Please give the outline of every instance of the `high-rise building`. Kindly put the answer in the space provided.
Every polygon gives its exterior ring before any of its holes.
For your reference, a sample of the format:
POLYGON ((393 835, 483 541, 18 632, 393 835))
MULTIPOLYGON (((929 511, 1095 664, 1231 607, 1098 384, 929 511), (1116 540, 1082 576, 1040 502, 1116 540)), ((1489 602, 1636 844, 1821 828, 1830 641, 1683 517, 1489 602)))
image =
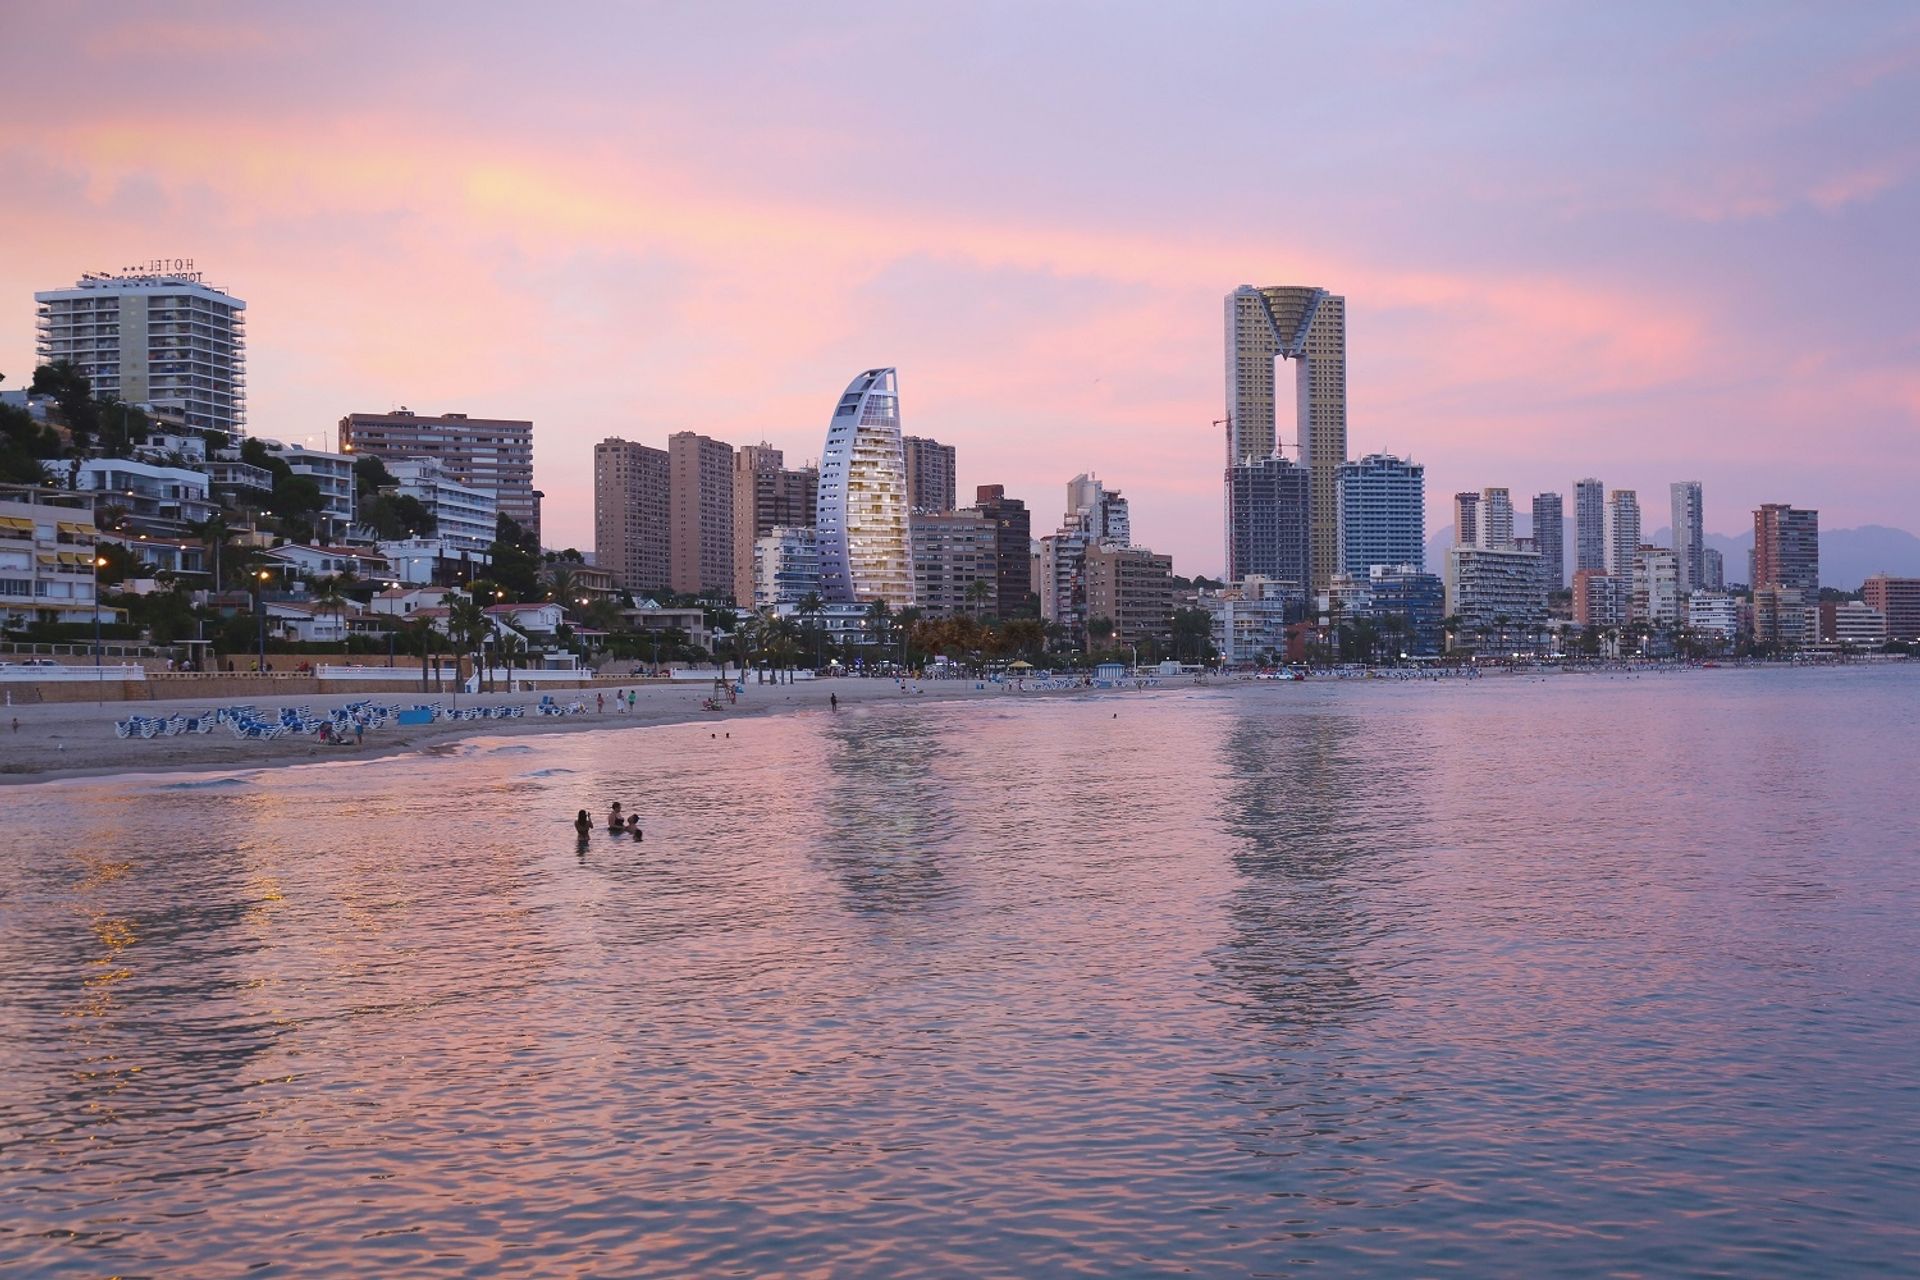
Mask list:
POLYGON ((1010 618, 1020 611, 1029 593, 1031 576, 1031 516, 1022 500, 1007 498, 1002 485, 977 486, 974 510, 995 523, 996 595, 993 611, 1000 618, 1010 618))
POLYGON ((1503 487, 1489 487, 1482 490, 1481 496, 1476 545, 1491 550, 1507 549, 1514 545, 1514 513, 1509 490, 1503 487))
POLYGON ((71 288, 37 292, 37 355, 41 364, 68 361, 89 378, 94 393, 177 413, 186 427, 242 433, 245 426, 245 301, 205 283, 190 259, 164 259, 113 274, 86 274, 71 288))
POLYGON ((1641 542, 1641 521, 1636 492, 1631 490, 1613 490, 1609 496, 1607 508, 1607 571, 1620 580, 1622 594, 1630 601, 1636 596, 1635 578, 1641 542))
POLYGON ((1672 548, 1643 544, 1636 559, 1631 617, 1657 625, 1673 625, 1681 620, 1682 601, 1686 599, 1679 589, 1679 568, 1678 553, 1672 548))
POLYGON ((1754 511, 1753 581, 1754 635, 1759 641, 1788 645, 1810 643, 1817 638, 1817 612, 1819 588, 1818 512, 1785 504, 1765 504, 1754 511))
MULTIPOLYGON (((1278 453, 1286 443, 1297 443, 1300 463, 1310 472, 1310 589, 1320 591, 1340 568, 1339 519, 1340 467, 1347 459, 1346 351, 1343 297, 1312 286, 1241 286, 1225 299, 1228 466, 1259 462, 1278 453), (1276 364, 1282 359, 1294 364, 1292 441, 1282 441, 1277 415, 1276 364)), ((1230 523, 1228 559, 1233 562, 1233 544, 1246 540, 1230 523)))
POLYGON ((921 513, 910 514, 915 605, 932 617, 948 617, 987 609, 997 597, 996 529, 993 520, 973 512, 921 513))
POLYGON ((1724 560, 1722 552, 1715 548, 1702 547, 1702 587, 1709 592, 1720 592, 1725 590, 1724 560))
POLYGON ((1564 519, 1562 497, 1557 493, 1541 493, 1532 499, 1532 536, 1541 561, 1543 577, 1551 592, 1561 591, 1566 585, 1564 546, 1564 519))
POLYGON ((1087 623, 1085 561, 1092 539, 1082 530, 1065 530, 1041 538, 1040 591, 1042 618, 1059 626, 1077 643, 1085 643, 1087 623))
POLYGON ((391 461, 422 457, 435 459, 458 483, 496 493, 499 510, 537 538, 540 533, 540 492, 533 487, 532 421, 473 418, 465 414, 417 415, 405 407, 388 414, 353 413, 339 420, 339 451, 391 461))
POLYGON ((1170 620, 1172 611, 1171 556, 1110 542, 1092 544, 1085 550, 1084 565, 1087 619, 1105 618, 1113 624, 1112 641, 1119 646, 1150 640, 1163 641, 1171 636, 1170 620))
POLYGON ((820 471, 817 516, 823 595, 828 603, 852 603, 882 600, 897 608, 912 605, 913 577, 905 471, 896 370, 883 368, 865 371, 852 381, 839 401, 829 427, 820 471))
POLYGON ((1480 545, 1480 518, 1479 514, 1481 494, 1463 491, 1455 494, 1453 500, 1454 510, 1455 546, 1480 545))
POLYGON ((733 446, 691 431, 681 431, 668 438, 669 478, 669 582, 674 592, 703 595, 730 595, 735 591, 733 446))
POLYGON ((1088 534, 1092 539, 1116 542, 1122 545, 1130 544, 1130 518, 1128 501, 1116 490, 1108 490, 1095 476, 1082 472, 1067 483, 1067 513, 1061 527, 1077 529, 1088 534))
POLYGON ((1817 600, 1819 588, 1819 558, 1818 511, 1796 508, 1788 504, 1765 504, 1754 511, 1754 588, 1769 587, 1795 588, 1805 592, 1809 601, 1817 600))
POLYGON ((954 447, 929 438, 902 436, 909 507, 912 512, 950 513, 956 506, 956 452, 954 447))
POLYGON ((1585 478, 1575 482, 1576 558, 1574 568, 1601 571, 1607 568, 1607 543, 1605 529, 1605 496, 1602 481, 1592 478, 1585 478))
POLYGON ((1237 582, 1256 575, 1284 583, 1300 594, 1308 591, 1311 577, 1310 509, 1311 499, 1310 473, 1304 468, 1278 455, 1229 466, 1229 579, 1237 582))
POLYGON ((1410 566, 1424 571, 1424 466, 1389 455, 1376 453, 1343 465, 1341 475, 1341 516, 1342 562, 1346 573, 1364 579, 1375 566, 1410 566))
POLYGON ((1702 585, 1705 577, 1703 558, 1704 548, 1703 497, 1702 486, 1699 481, 1683 481, 1670 484, 1673 548, 1678 558, 1679 588, 1683 598, 1702 585))
POLYGON ((1920 578, 1878 574, 1866 579, 1862 588, 1862 597, 1865 603, 1885 617, 1888 638, 1899 640, 1920 640, 1920 578))
POLYGON ((755 544, 777 527, 811 527, 816 515, 818 475, 816 468, 786 469, 782 451, 764 442, 740 447, 733 454, 733 532, 734 600, 743 607, 756 598, 755 544))
POLYGON ((659 591, 669 587, 669 526, 670 478, 668 451, 617 438, 607 438, 595 446, 595 566, 611 572, 620 586, 637 593, 659 591))

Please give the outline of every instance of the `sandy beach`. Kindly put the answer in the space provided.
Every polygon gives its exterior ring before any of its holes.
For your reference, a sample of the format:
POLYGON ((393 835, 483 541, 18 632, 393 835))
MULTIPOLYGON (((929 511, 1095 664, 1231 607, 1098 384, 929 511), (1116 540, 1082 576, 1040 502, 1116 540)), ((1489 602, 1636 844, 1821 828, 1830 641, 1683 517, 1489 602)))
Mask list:
MULTIPOLYGON (((0 717, 0 785, 68 777, 265 767, 392 754, 469 737, 504 737, 711 720, 717 725, 747 717, 797 710, 829 711, 831 694, 845 711, 870 703, 998 696, 998 685, 981 690, 968 680, 933 680, 909 684, 906 692, 889 679, 840 678, 789 684, 748 684, 736 703, 719 712, 702 709, 712 687, 704 683, 638 684, 633 712, 616 713, 612 688, 605 689, 605 709, 600 711, 595 690, 568 690, 553 694, 557 702, 584 701, 589 711, 575 716, 535 716, 529 709, 541 699, 539 693, 460 694, 458 706, 526 706, 530 712, 523 719, 437 722, 418 726, 391 726, 368 732, 363 745, 326 745, 309 735, 267 740, 237 739, 223 726, 205 735, 120 739, 114 723, 130 716, 196 715, 222 704, 207 700, 46 704, 6 707, 0 717)), ((410 692, 297 696, 284 701, 318 711, 364 700, 407 706, 423 703, 456 704, 452 694, 410 692)), ((250 701, 268 715, 281 704, 261 697, 250 701)))

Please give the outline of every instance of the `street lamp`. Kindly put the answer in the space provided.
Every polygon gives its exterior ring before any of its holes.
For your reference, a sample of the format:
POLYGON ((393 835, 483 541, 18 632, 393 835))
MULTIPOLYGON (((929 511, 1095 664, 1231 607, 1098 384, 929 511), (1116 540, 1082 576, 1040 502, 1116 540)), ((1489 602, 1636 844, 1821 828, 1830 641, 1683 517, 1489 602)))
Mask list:
POLYGON ((100 595, 101 586, 99 571, 108 566, 108 560, 103 555, 96 555, 93 562, 96 572, 93 594, 94 612, 94 653, 96 669, 96 691, 98 695, 100 687, 99 682, 104 679, 101 655, 102 644, 101 638, 100 595))
POLYGON ((269 580, 270 569, 263 567, 257 571, 256 602, 256 610, 259 621, 259 659, 258 672, 265 675, 267 669, 266 650, 266 620, 264 596, 265 583, 269 580))

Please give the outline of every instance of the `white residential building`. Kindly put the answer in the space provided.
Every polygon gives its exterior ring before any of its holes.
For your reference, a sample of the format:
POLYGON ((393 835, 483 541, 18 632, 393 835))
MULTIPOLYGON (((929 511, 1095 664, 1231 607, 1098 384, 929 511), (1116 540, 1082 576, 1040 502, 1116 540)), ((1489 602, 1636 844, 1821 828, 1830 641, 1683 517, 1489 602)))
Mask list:
POLYGON ((1265 598, 1249 597, 1233 592, 1202 595, 1198 603, 1210 614, 1212 642, 1224 662, 1234 666, 1257 662, 1269 656, 1281 657, 1285 654, 1289 600, 1281 594, 1265 598))
POLYGON ((136 266, 115 274, 86 274, 71 288, 36 292, 38 363, 69 361, 90 379, 95 394, 175 412, 190 428, 242 433, 245 423, 245 301, 206 284, 190 259, 166 259, 136 266))
POLYGON ((387 469, 397 482, 397 492, 418 500, 436 519, 435 535, 455 552, 488 552, 495 541, 498 518, 498 502, 495 493, 460 483, 440 461, 430 458, 407 458, 386 462, 387 469))
POLYGON ((1514 542, 1514 512, 1509 489, 1501 487, 1489 487, 1482 490, 1479 506, 1479 519, 1475 545, 1488 550, 1512 549, 1514 542))
POLYGON ((1675 549, 1644 544, 1639 550, 1632 587, 1632 617, 1659 626, 1677 624, 1681 619, 1681 602, 1679 557, 1675 549))
POLYGON ((1635 490, 1615 490, 1609 495, 1606 512, 1607 553, 1606 570, 1621 580, 1623 593, 1630 601, 1636 593, 1635 579, 1641 542, 1641 516, 1635 490))
POLYGON ((1738 601, 1726 594, 1704 590, 1694 590, 1688 598, 1688 623, 1693 630, 1704 635, 1711 635, 1730 641, 1738 636, 1740 629, 1740 611, 1738 601))
POLYGON ((80 463, 77 488, 94 493, 96 513, 115 507, 122 517, 118 527, 125 532, 170 536, 188 532, 188 526, 206 521, 216 510, 209 496, 209 478, 198 471, 125 459, 94 458, 80 463))
POLYGON ((795 603, 809 595, 818 593, 820 586, 820 560, 815 531, 812 527, 792 526, 775 526, 768 535, 755 539, 753 546, 753 607, 760 610, 795 603))
POLYGON ((347 454, 307 449, 299 445, 282 445, 275 442, 265 442, 270 450, 286 463, 293 474, 311 479, 320 490, 324 503, 320 514, 328 523, 323 535, 343 536, 357 517, 355 479, 353 471, 354 458, 347 454))
POLYGON ((93 619, 96 598, 95 575, 96 538, 91 499, 71 491, 31 486, 0 485, 0 624, 20 627, 39 620, 73 622, 93 619))

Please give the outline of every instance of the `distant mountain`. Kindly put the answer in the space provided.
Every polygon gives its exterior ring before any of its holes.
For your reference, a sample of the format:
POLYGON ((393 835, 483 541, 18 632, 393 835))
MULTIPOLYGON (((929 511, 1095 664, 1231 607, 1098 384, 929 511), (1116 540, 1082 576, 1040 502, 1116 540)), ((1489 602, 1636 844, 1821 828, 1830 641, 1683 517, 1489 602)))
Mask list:
MULTIPOLYGON (((1850 529, 1821 529, 1820 544, 1822 585, 1848 591, 1857 589, 1866 577, 1882 572, 1902 576, 1920 576, 1920 536, 1904 530, 1874 524, 1850 529)), ((1705 543, 1722 553, 1727 581, 1746 583, 1752 533, 1732 536, 1708 532, 1705 543)), ((1426 544, 1428 571, 1443 572, 1446 551, 1454 544, 1454 527, 1450 524, 1439 530, 1426 544)), ((1573 551, 1575 544, 1574 521, 1565 520, 1564 537, 1570 577, 1573 551)), ((1654 530, 1646 540, 1657 545, 1671 545, 1671 528, 1663 527, 1654 530)), ((1517 537, 1530 532, 1525 514, 1516 515, 1517 537)))

